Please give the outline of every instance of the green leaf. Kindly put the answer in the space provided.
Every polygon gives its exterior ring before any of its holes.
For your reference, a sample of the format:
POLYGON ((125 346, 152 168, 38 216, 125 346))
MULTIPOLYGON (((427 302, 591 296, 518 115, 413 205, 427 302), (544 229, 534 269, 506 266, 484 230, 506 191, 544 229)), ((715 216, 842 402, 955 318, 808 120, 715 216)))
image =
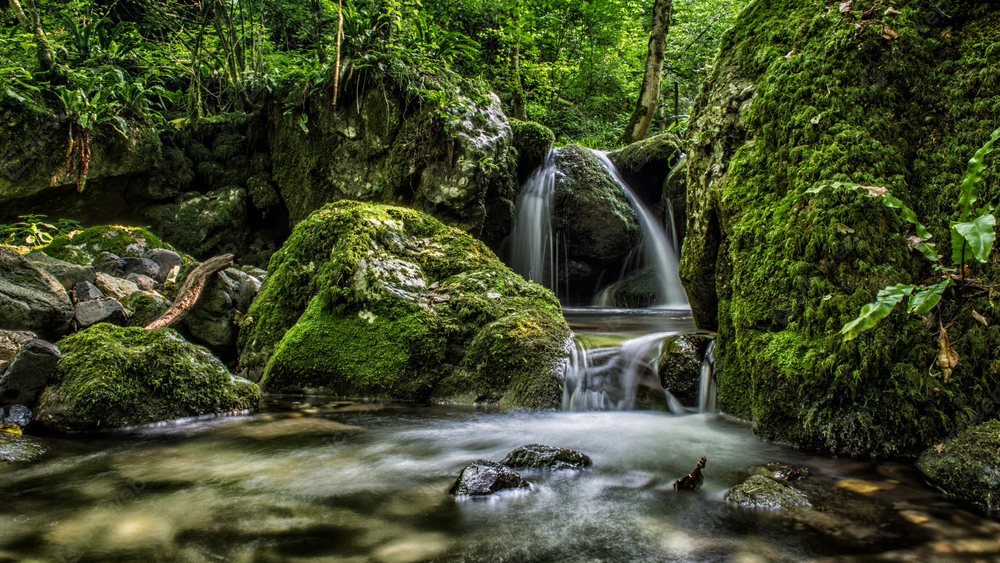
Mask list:
POLYGON ((953 253, 952 260, 957 267, 965 262, 972 257, 985 264, 992 249, 995 238, 994 228, 996 220, 992 213, 978 216, 975 220, 969 222, 953 223, 951 227, 953 253))
POLYGON ((839 332, 844 335, 844 341, 851 341, 863 332, 872 328, 882 319, 886 317, 903 298, 912 294, 917 286, 905 284, 898 284, 894 286, 888 286, 879 292, 875 302, 867 304, 863 307, 858 317, 845 325, 839 332))
POLYGON ((947 278, 937 284, 922 287, 918 290, 910 297, 908 305, 908 312, 912 314, 922 315, 934 308, 941 301, 944 291, 954 283, 951 278, 947 278))
POLYGON ((959 203, 960 211, 960 222, 968 222, 972 215, 974 203, 978 200, 978 184, 986 165, 986 157, 994 150, 994 144, 1000 137, 1000 127, 992 133, 989 141, 975 153, 968 163, 966 175, 963 180, 959 203))

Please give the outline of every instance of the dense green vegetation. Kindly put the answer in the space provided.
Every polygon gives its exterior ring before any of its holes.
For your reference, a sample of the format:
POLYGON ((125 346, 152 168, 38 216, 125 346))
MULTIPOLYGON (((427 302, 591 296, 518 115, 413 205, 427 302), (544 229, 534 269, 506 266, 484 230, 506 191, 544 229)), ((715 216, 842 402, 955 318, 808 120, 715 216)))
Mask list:
MULTIPOLYGON (((85 151, 94 128, 125 135, 139 123, 165 127, 228 112, 250 112, 274 98, 291 111, 317 89, 342 90, 365 79, 384 80, 416 97, 446 106, 450 101, 433 84, 465 78, 500 93, 506 113, 543 123, 553 129, 560 143, 575 141, 594 146, 616 145, 639 89, 653 3, 635 0, 547 0, 542 2, 463 0, 361 0, 292 2, 285 0, 236 0, 196 3, 173 0, 73 0, 69 2, 4 0, 0 5, 0 108, 64 115, 75 121, 71 136, 78 139, 72 156, 83 187, 89 156, 85 151)), ((709 71, 720 37, 746 0, 675 0, 665 60, 664 83, 665 106, 653 125, 654 132, 674 125, 673 92, 678 92, 677 113, 684 114, 709 71)))

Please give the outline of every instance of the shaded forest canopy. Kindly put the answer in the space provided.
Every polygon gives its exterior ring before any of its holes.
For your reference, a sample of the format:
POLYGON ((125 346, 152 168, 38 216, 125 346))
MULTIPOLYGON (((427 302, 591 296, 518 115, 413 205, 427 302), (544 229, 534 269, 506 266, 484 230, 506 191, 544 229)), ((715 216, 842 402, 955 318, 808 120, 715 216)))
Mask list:
MULTIPOLYGON (((635 0, 545 1, 423 0, 312 0, 301 2, 286 0, 0 0, 0 108, 65 115, 79 121, 82 128, 116 129, 125 136, 134 124, 165 127, 224 113, 253 111, 266 99, 276 99, 292 112, 316 91, 342 90, 367 79, 382 80, 420 100, 445 106, 455 102, 437 85, 465 83, 465 89, 497 91, 509 116, 520 113, 553 129, 559 143, 575 142, 608 149, 618 144, 640 84, 651 21, 652 2, 635 0)), ((653 132, 684 125, 689 106, 709 73, 723 31, 729 27, 747 0, 675 0, 667 40, 661 109, 653 123, 653 132)))

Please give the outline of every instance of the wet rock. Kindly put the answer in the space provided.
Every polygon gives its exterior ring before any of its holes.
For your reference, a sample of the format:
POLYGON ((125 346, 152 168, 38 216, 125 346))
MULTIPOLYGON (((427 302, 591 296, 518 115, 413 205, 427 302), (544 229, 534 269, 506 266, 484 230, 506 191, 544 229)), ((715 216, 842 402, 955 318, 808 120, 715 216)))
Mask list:
POLYGON ((18 331, 0 330, 0 360, 11 361, 15 358, 25 344, 31 340, 37 338, 36 333, 25 331, 18 331))
POLYGON ((12 362, 0 381, 0 403, 33 405, 39 394, 48 383, 56 368, 61 356, 60 351, 56 346, 41 340, 35 339, 26 343, 12 362))
POLYGON ((7 247, 0 247, 0 328, 8 330, 22 330, 33 331, 42 337, 54 339, 68 331, 74 312, 72 303, 66 291, 57 279, 35 265, 12 249, 7 247))
POLYGON ((130 273, 125 279, 135 284, 142 291, 154 290, 158 283, 152 278, 148 276, 132 273, 130 273))
POLYGON ((188 343, 176 331, 166 328, 151 330, 118 327, 108 324, 99 324, 60 340, 63 356, 55 375, 40 397, 36 410, 36 420, 49 428, 63 432, 122 427, 186 417, 256 409, 260 399, 260 391, 256 384, 231 375, 226 367, 205 348, 188 343))
POLYGON ((116 278, 123 278, 125 275, 126 261, 119 256, 106 252, 101 252, 93 260, 92 265, 97 273, 103 273, 116 278))
POLYGON ((641 141, 633 143, 622 149, 609 153, 609 157, 633 191, 651 209, 660 202, 664 181, 680 160, 682 152, 680 146, 676 143, 677 135, 667 133, 648 137, 641 141))
POLYGON ((81 302, 102 297, 105 295, 92 283, 88 281, 86 281, 76 285, 73 289, 77 302, 81 302))
POLYGON ((510 124, 513 135, 513 148, 517 149, 518 161, 517 171, 519 183, 523 184, 534 170, 540 166, 555 142, 555 135, 549 128, 536 122, 511 120, 510 124))
POLYGON ((38 267, 47 272, 57 279, 64 288, 68 291, 78 284, 84 282, 94 282, 96 273, 92 266, 80 265, 57 259, 49 256, 43 252, 37 251, 29 254, 25 257, 38 267))
POLYGON ((466 466, 461 472, 456 482, 450 491, 451 496, 486 496, 500 491, 514 489, 530 489, 531 485, 517 473, 504 465, 492 461, 480 459, 466 466))
POLYGON ((247 222, 248 197, 245 189, 235 185, 229 185, 205 193, 189 192, 178 197, 176 202, 152 207, 146 211, 147 218, 162 235, 179 249, 196 257, 210 256, 224 253, 224 248, 237 253, 244 248, 244 241, 248 233, 247 222))
POLYGON ((98 273, 96 281, 97 286, 106 296, 121 300, 135 292, 139 291, 139 287, 134 283, 126 280, 113 277, 105 273, 98 273))
POLYGON ((500 463, 505 466, 517 469, 541 469, 552 470, 575 469, 584 469, 592 466, 592 460, 586 455, 577 451, 538 444, 527 444, 511 451, 500 463))
POLYGON ((125 278, 133 274, 147 277, 154 279, 159 276, 159 267, 157 263, 151 259, 143 258, 128 257, 124 258, 125 264, 124 270, 125 278))
POLYGON ((696 490, 700 488, 704 480, 702 473, 702 469, 705 467, 707 460, 706 456, 702 456, 690 474, 679 479, 673 484, 673 488, 677 490, 696 490))
POLYGON ((0 421, 4 424, 11 424, 23 428, 27 426, 31 423, 33 416, 31 410, 24 405, 18 404, 14 404, 0 409, 0 421))
POLYGON ((917 461, 917 466, 931 482, 951 495, 973 502, 990 510, 1000 510, 1000 421, 994 420, 966 430, 954 437, 924 451, 917 461))
POLYGON ((135 327, 145 327, 158 318, 168 309, 170 304, 164 296, 155 291, 138 291, 127 296, 122 302, 129 314, 126 326, 135 327))
POLYGON ((215 276, 207 283, 196 305, 185 318, 184 322, 193 340, 224 356, 231 357, 236 356, 236 346, 239 328, 238 322, 248 311, 258 288, 249 275, 233 268, 229 268, 215 276))
POLYGON ((750 473, 756 475, 762 475, 776 480, 783 481, 799 480, 809 476, 810 472, 808 468, 784 462, 776 461, 752 468, 750 473))
POLYGON ((0 360, 0 376, 1 378, 6 371, 10 364, 10 361, 4 360, 0 360))
POLYGON ((0 464, 34 461, 49 450, 44 441, 31 436, 15 435, 8 433, 0 432, 0 464))
MULTIPOLYGON (((807 480, 796 482, 795 487, 807 498, 812 508, 795 508, 784 514, 787 518, 836 539, 838 544, 852 547, 881 546, 888 542, 903 540, 915 536, 915 528, 887 501, 868 494, 860 494, 841 487, 842 481, 832 482, 819 476, 814 476, 807 480)), ((767 477, 755 476, 763 479, 767 477)))
POLYGON ((659 359, 658 373, 662 386, 667 389, 685 406, 697 406, 698 400, 702 360, 710 338, 697 336, 680 336, 663 352, 659 359))
POLYGON ((752 507, 778 509, 788 509, 796 507, 810 507, 811 505, 805 494, 790 486, 761 475, 753 475, 744 482, 728 490, 724 497, 725 501, 744 507, 752 507))
POLYGON ((156 263, 159 269, 157 276, 152 276, 158 283, 164 283, 169 273, 174 267, 178 267, 182 265, 182 259, 179 253, 166 249, 152 249, 142 256, 156 263))
POLYGON ((98 298, 79 303, 76 307, 76 319, 78 328, 82 330, 99 323, 109 323, 121 326, 124 326, 127 320, 127 314, 123 306, 118 300, 111 298, 98 298))

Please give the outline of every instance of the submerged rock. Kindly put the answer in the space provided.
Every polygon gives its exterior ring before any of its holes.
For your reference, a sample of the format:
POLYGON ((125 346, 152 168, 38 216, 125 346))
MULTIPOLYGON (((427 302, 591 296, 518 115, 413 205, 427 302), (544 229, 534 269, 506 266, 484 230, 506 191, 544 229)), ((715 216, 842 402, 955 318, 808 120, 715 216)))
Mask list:
POLYGON ((527 444, 511 451, 500 463, 508 467, 515 468, 556 470, 573 469, 584 469, 592 466, 592 460, 586 455, 577 451, 538 444, 527 444))
POLYGON ((568 356, 567 343, 570 333, 553 293, 514 274, 481 243, 465 233, 414 210, 341 200, 323 208, 298 225, 287 243, 272 259, 270 272, 240 329, 240 366, 269 393, 312 392, 345 396, 378 396, 409 400, 446 399, 468 402, 498 402, 502 405, 544 407, 559 405, 562 395, 558 373, 568 356))
POLYGON ((744 507, 750 507, 780 509, 788 509, 796 507, 810 507, 811 505, 804 493, 788 485, 761 475, 753 475, 741 484, 729 489, 724 496, 725 501, 744 507))
POLYGON ((784 462, 776 461, 752 468, 750 472, 756 475, 762 475, 780 481, 788 481, 802 479, 809 476, 810 472, 808 468, 784 462))
POLYGON ((5 432, 0 432, 0 464, 15 463, 33 461, 46 453, 49 449, 42 440, 31 436, 17 435, 5 432))
POLYGON ((6 247, 0 247, 0 328, 18 331, 22 330, 35 332, 41 337, 55 339, 68 331, 74 314, 73 305, 65 289, 55 277, 36 266, 13 249, 6 247))
POLYGON ((47 384, 54 373, 61 356, 60 351, 56 346, 42 340, 34 339, 25 344, 5 372, 0 380, 0 403, 32 405, 47 384))
POLYGON ((450 490, 450 494, 456 496, 486 496, 500 491, 514 489, 530 489, 531 485, 517 473, 504 465, 492 461, 480 459, 466 466, 461 472, 456 482, 450 490))
POLYGON ((931 482, 953 496, 973 502, 990 510, 1000 510, 1000 421, 994 420, 964 431, 955 437, 928 449, 917 459, 917 466, 931 482))
POLYGON ((188 343, 175 330, 164 328, 148 331, 138 328, 122 328, 107 324, 100 324, 63 339, 60 343, 63 356, 53 380, 40 397, 35 419, 49 428, 64 432, 123 427, 179 418, 244 410, 257 408, 261 392, 256 384, 230 374, 224 365, 204 348, 188 343))

